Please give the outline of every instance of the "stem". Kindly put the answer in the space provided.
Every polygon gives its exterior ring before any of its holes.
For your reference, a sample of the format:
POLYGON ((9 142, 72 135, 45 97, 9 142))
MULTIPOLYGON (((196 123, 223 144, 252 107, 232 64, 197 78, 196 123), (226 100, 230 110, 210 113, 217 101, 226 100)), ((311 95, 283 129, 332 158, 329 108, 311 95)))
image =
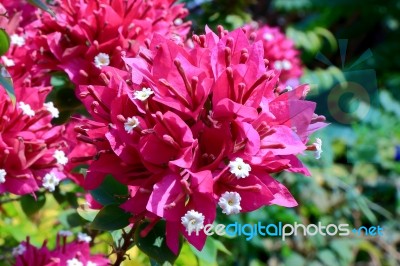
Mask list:
POLYGON ((132 243, 134 242, 133 238, 134 234, 141 222, 141 220, 138 221, 134 223, 134 224, 128 233, 126 233, 123 229, 123 235, 122 237, 124 241, 123 242, 122 246, 118 247, 115 249, 115 253, 117 257, 116 261, 114 262, 113 266, 120 266, 123 261, 125 260, 125 256, 127 251, 132 243))

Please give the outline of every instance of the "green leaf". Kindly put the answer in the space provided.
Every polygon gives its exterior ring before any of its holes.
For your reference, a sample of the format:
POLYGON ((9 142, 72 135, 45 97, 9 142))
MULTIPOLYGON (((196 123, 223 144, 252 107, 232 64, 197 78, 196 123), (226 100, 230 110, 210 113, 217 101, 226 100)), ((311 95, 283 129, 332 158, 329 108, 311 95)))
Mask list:
POLYGON ((46 199, 45 195, 43 194, 37 194, 37 198, 36 200, 33 196, 29 195, 22 196, 20 201, 22 209, 27 216, 29 217, 36 213, 45 205, 46 199))
MULTIPOLYGON (((135 233, 135 242, 138 248, 159 264, 162 265, 172 265, 177 258, 179 254, 175 255, 168 247, 166 243, 165 221, 161 221, 156 224, 148 234, 144 237, 140 236, 140 232, 150 224, 147 221, 139 226, 135 233)), ((179 250, 182 248, 180 246, 179 250)))
POLYGON ((92 222, 95 218, 96 216, 99 212, 99 210, 91 209, 86 205, 80 205, 77 209, 77 213, 84 219, 90 222, 92 222))
POLYGON ((90 224, 91 228, 99 230, 107 231, 111 231, 120 229, 126 227, 129 223, 129 219, 131 218, 131 214, 126 212, 117 205, 119 204, 112 204, 108 205, 101 209, 94 219, 92 223, 90 224))
POLYGON ((84 225, 85 223, 86 225, 86 221, 83 219, 81 217, 74 209, 69 209, 67 210, 62 212, 59 216, 59 220, 61 224, 62 224, 64 228, 72 228, 84 225))
POLYGON ((10 39, 8 35, 4 29, 0 29, 0 56, 5 54, 8 50, 10 46, 10 39))
POLYGON ((45 11, 46 13, 47 11, 50 15, 55 16, 55 14, 43 1, 39 0, 28 0, 29 3, 45 11))
POLYGON ((217 253, 217 247, 215 242, 213 238, 209 237, 207 237, 206 243, 201 251, 200 251, 195 248, 196 247, 190 246, 192 250, 199 259, 204 261, 205 262, 212 264, 212 263, 216 263, 217 253))
POLYGON ((12 80, 6 68, 1 64, 0 65, 0 85, 5 89, 11 100, 14 105, 16 102, 16 98, 12 80))
POLYGON ((112 204, 122 204, 128 197, 128 190, 127 186, 124 185, 115 180, 112 176, 108 175, 104 180, 100 186, 94 190, 90 192, 94 199, 104 206, 112 204))

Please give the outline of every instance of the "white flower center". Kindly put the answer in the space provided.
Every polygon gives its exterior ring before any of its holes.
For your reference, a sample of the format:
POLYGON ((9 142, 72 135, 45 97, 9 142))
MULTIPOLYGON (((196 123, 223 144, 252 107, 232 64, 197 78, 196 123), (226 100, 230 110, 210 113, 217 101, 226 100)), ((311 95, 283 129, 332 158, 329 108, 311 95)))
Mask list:
POLYGON ((135 127, 137 127, 139 124, 139 120, 135 117, 131 117, 129 118, 128 118, 124 124, 124 128, 127 133, 131 133, 135 127))
POLYGON ((47 102, 49 103, 44 103, 44 105, 46 109, 51 115, 54 118, 58 118, 59 116, 59 110, 54 106, 53 102, 47 102))
POLYGON ((228 166, 230 167, 230 172, 236 176, 238 178, 244 178, 248 176, 251 170, 251 166, 250 165, 245 163, 242 158, 236 158, 235 161, 230 161, 228 166))
POLYGON ((5 183, 6 179, 5 176, 6 178, 7 172, 4 170, 6 169, 0 169, 0 184, 3 183, 5 183))
POLYGON ((153 94, 155 93, 149 88, 147 88, 143 87, 141 91, 135 91, 134 94, 134 99, 137 99, 141 101, 145 101, 147 99, 153 94))
POLYGON ((19 255, 21 255, 25 253, 26 249, 26 247, 22 244, 19 245, 12 250, 12 255, 15 257, 19 255))
POLYGON ((219 199, 218 205, 222 208, 224 214, 230 215, 231 214, 238 214, 241 210, 242 209, 240 205, 241 198, 239 193, 235 192, 224 192, 219 199))
POLYGON ((322 151, 322 140, 320 138, 316 138, 316 142, 314 143, 315 149, 316 147, 315 153, 315 155, 314 153, 316 159, 320 159, 322 151))
POLYGON ((190 210, 182 217, 181 218, 181 222, 185 227, 189 235, 193 232, 197 232, 202 229, 204 228, 204 220, 205 218, 203 214, 194 210, 190 210))
POLYGON ((53 192, 54 191, 56 186, 59 184, 59 180, 55 174, 51 172, 51 173, 46 174, 43 179, 43 187, 47 189, 51 192, 53 192))
POLYGON ((178 18, 174 20, 174 25, 177 26, 182 25, 183 24, 183 20, 180 18, 178 18))
POLYGON ((100 53, 94 58, 94 62, 96 67, 101 69, 102 66, 108 66, 110 63, 110 56, 108 54, 104 53, 100 53))
POLYGON ((85 233, 83 233, 79 232, 77 238, 78 236, 78 241, 83 242, 90 243, 92 239, 90 236, 85 233))
POLYGON ((25 102, 19 102, 19 103, 18 107, 22 110, 23 114, 29 116, 29 117, 33 117, 35 115, 35 111, 33 110, 32 109, 30 105, 28 104, 23 103, 25 102))
POLYGON ((23 46, 25 43, 25 38, 16 34, 12 34, 10 37, 11 40, 11 44, 13 44, 19 47, 23 46))
POLYGON ((284 70, 288 70, 292 69, 292 65, 291 62, 285 59, 285 60, 282 61, 282 67, 284 70))
POLYGON ((79 259, 74 258, 67 261, 67 266, 84 266, 83 263, 78 260, 79 259))
POLYGON ((10 59, 5 56, 1 56, 1 58, 3 62, 6 67, 10 67, 15 66, 15 62, 11 59, 10 59))
POLYGON ((58 164, 65 165, 68 163, 68 159, 65 155, 64 151, 60 150, 56 150, 54 153, 53 157, 56 159, 58 164))
POLYGON ((266 41, 270 41, 274 39, 274 38, 273 34, 269 33, 265 33, 263 36, 263 39, 266 41))

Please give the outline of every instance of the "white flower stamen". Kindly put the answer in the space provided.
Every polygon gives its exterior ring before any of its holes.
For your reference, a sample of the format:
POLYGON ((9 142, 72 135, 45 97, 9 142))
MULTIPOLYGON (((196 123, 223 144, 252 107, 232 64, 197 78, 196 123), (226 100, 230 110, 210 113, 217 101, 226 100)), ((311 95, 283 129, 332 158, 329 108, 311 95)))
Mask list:
POLYGON ((183 20, 180 18, 178 18, 174 20, 174 25, 177 26, 182 25, 183 24, 183 20))
POLYGON ((49 113, 50 113, 53 118, 58 118, 59 116, 59 110, 54 106, 53 102, 47 102, 49 103, 44 103, 44 106, 49 113))
POLYGON ((12 255, 15 257, 19 255, 21 255, 25 253, 26 249, 25 245, 21 244, 19 245, 12 250, 12 255))
POLYGON ((33 117, 35 115, 35 111, 33 110, 32 109, 30 105, 28 104, 23 103, 25 102, 19 102, 19 103, 18 107, 22 110, 23 114, 28 115, 26 116, 33 117))
POLYGON ((204 222, 205 216, 201 213, 194 210, 190 210, 182 217, 181 218, 181 222, 186 229, 189 235, 193 232, 197 232, 202 229, 204 228, 204 222))
POLYGON ((104 66, 108 66, 110 63, 110 56, 108 54, 104 53, 100 53, 94 58, 94 62, 96 67, 101 69, 104 66))
POLYGON ((278 60, 274 62, 274 68, 277 70, 282 70, 283 66, 282 63, 282 61, 278 60))
POLYGON ((127 133, 131 133, 135 127, 136 128, 139 124, 139 120, 135 117, 131 117, 129 118, 128 118, 124 124, 124 128, 127 133))
POLYGON ((65 155, 64 151, 60 150, 56 150, 54 153, 53 157, 56 159, 58 164, 65 165, 68 163, 68 159, 65 155))
POLYGON ((3 183, 5 183, 6 179, 5 176, 6 178, 7 172, 4 170, 6 169, 0 169, 0 184, 3 183))
POLYGON ((43 187, 47 189, 51 192, 53 192, 54 191, 56 186, 58 185, 60 181, 59 180, 55 174, 51 172, 45 175, 42 182, 43 182, 43 187))
POLYGON ((237 158, 233 161, 230 161, 228 166, 230 167, 230 172, 236 176, 238 178, 243 178, 248 177, 251 170, 251 166, 250 165, 245 163, 242 158, 237 158))
POLYGON ((10 59, 9 58, 5 56, 1 56, 1 58, 3 62, 6 67, 10 67, 15 66, 15 64, 14 60, 10 59))
POLYGON ((321 155, 322 151, 323 153, 322 146, 322 140, 320 138, 316 138, 316 143, 315 141, 314 145, 316 149, 314 154, 316 159, 320 159, 321 155))
POLYGON ((88 235, 85 233, 83 233, 79 232, 77 238, 78 236, 78 240, 79 242, 83 242, 90 243, 92 240, 92 238, 88 235))
POLYGON ((273 34, 269 33, 265 33, 263 36, 263 39, 266 41, 270 41, 274 39, 274 38, 273 34))
POLYGON ((134 94, 134 99, 139 99, 137 100, 144 101, 146 100, 153 94, 155 93, 150 89, 152 88, 149 88, 143 87, 142 90, 139 91, 135 91, 134 94))
POLYGON ((242 209, 240 205, 241 198, 239 193, 235 192, 224 192, 219 199, 218 205, 222 208, 224 214, 230 215, 231 214, 238 214, 241 210, 242 209))
POLYGON ((16 34, 12 34, 10 37, 11 43, 12 44, 17 46, 20 47, 24 45, 25 45, 25 38, 22 36, 20 36, 16 34))
POLYGON ((82 262, 75 258, 68 260, 67 261, 67 266, 84 266, 82 262))
POLYGON ((285 60, 282 61, 282 67, 284 70, 288 70, 292 69, 292 65, 291 62, 285 59, 285 60))

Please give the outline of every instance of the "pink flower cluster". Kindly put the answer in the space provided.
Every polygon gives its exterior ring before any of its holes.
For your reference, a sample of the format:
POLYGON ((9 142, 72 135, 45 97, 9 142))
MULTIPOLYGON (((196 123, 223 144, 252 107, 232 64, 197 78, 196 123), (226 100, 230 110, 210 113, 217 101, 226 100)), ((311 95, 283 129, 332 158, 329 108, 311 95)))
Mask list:
POLYGON ((104 266, 109 265, 109 260, 101 255, 91 255, 89 242, 91 241, 91 237, 83 233, 78 233, 78 239, 72 242, 67 243, 67 238, 73 234, 68 231, 61 231, 57 236, 57 242, 54 250, 48 250, 46 240, 40 248, 39 248, 31 244, 29 238, 14 249, 13 254, 16 259, 14 266, 104 266))
POLYGON ((105 66, 101 77, 105 85, 80 86, 79 95, 94 119, 92 123, 86 123, 76 128, 80 139, 97 146, 97 157, 91 164, 85 180, 87 189, 92 189, 99 185, 106 174, 111 174, 122 183, 130 186, 131 196, 121 207, 134 214, 135 218, 145 217, 155 222, 163 218, 166 222, 167 244, 174 252, 178 251, 180 233, 198 249, 202 249, 207 236, 202 232, 198 235, 192 233, 213 222, 218 205, 226 215, 252 211, 266 205, 276 204, 289 207, 298 205, 288 190, 270 175, 284 170, 309 175, 308 171, 296 156, 307 150, 321 149, 314 144, 307 145, 311 133, 324 126, 324 118, 314 114, 315 103, 304 100, 309 88, 305 84, 290 91, 278 91, 279 72, 270 67, 270 60, 265 60, 263 42, 247 39, 245 30, 239 29, 229 33, 220 26, 218 36, 207 28, 205 35, 193 36, 194 48, 188 49, 157 33, 135 58, 123 58, 128 71, 105 66))
POLYGON ((12 50, 8 56, 14 59, 16 66, 27 65, 26 59, 35 61, 34 66, 39 72, 58 71, 65 71, 75 84, 95 84, 103 66, 123 67, 121 56, 122 51, 130 56, 135 56, 140 46, 156 32, 179 42, 183 41, 190 27, 190 22, 182 22, 188 12, 184 9, 182 4, 174 5, 175 0, 152 0, 146 1, 126 0, 107 0, 91 1, 69 0, 56 0, 51 8, 55 12, 55 17, 41 10, 36 19, 18 30, 15 34, 20 40, 20 53, 27 51, 26 56, 15 56, 12 50))
POLYGON ((258 41, 262 41, 264 49, 264 57, 270 62, 270 66, 279 71, 281 71, 280 76, 280 81, 283 86, 289 86, 296 87, 299 83, 299 79, 302 74, 302 65, 299 56, 299 51, 296 49, 293 41, 285 36, 278 27, 272 27, 265 25, 259 25, 256 23, 244 25, 248 33, 248 35, 258 41))
POLYGON ((0 137, 0 193, 9 192, 20 195, 34 192, 43 187, 51 191, 53 191, 60 180, 64 178, 63 168, 68 162, 66 155, 66 151, 67 147, 63 138, 64 126, 53 126, 51 123, 52 118, 58 116, 58 111, 54 106, 52 102, 45 103, 45 99, 51 88, 49 87, 30 87, 25 80, 16 80, 14 82, 16 97, 16 102, 14 104, 4 89, 0 89, 0 137))

